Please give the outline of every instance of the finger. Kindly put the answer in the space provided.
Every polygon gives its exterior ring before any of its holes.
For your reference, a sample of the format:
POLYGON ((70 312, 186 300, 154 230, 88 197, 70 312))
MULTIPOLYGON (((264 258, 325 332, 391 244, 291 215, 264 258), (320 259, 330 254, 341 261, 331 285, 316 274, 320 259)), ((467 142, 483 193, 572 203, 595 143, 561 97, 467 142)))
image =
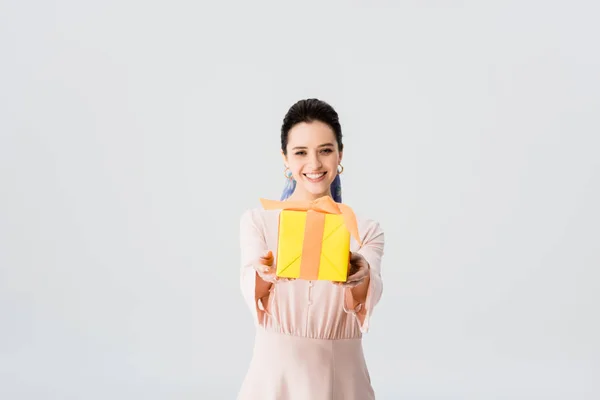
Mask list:
POLYGON ((360 269, 356 271, 355 271, 351 274, 349 274, 346 280, 347 281, 354 280, 362 278, 361 277, 366 275, 364 270, 360 269))
POLYGON ((353 288, 357 286, 358 284, 354 282, 333 282, 336 286, 344 288, 353 288))
POLYGON ((332 281, 333 284, 337 286, 350 287, 352 287, 356 286, 361 283, 363 279, 359 279, 361 278, 355 276, 351 276, 345 281, 332 281))
POLYGON ((266 265, 259 263, 254 266, 255 269, 261 276, 270 274, 271 270, 271 267, 268 265, 266 265))
POLYGON ((271 250, 267 250, 269 251, 265 251, 261 257, 261 259, 271 259, 273 258, 273 254, 271 250))
POLYGON ((279 280, 277 276, 272 274, 260 274, 261 279, 267 282, 274 283, 278 282, 279 280))
POLYGON ((356 274, 356 275, 349 277, 346 282, 349 283, 354 283, 359 284, 363 282, 365 280, 366 276, 365 274, 356 274))
POLYGON ((347 284, 351 286, 351 287, 355 287, 363 283, 366 280, 363 278, 359 278, 361 279, 356 279, 348 282, 347 284))

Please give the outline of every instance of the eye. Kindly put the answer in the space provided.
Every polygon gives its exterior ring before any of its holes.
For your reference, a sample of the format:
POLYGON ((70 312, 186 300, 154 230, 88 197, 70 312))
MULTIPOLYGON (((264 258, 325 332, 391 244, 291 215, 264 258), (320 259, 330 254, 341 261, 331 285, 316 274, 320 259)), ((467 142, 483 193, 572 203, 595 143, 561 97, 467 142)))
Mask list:
POLYGON ((333 152, 334 151, 330 148, 325 148, 327 149, 323 149, 322 152, 328 154, 333 152))
POLYGON ((306 153, 305 151, 301 150, 298 151, 294 154, 297 155, 305 155, 306 153))

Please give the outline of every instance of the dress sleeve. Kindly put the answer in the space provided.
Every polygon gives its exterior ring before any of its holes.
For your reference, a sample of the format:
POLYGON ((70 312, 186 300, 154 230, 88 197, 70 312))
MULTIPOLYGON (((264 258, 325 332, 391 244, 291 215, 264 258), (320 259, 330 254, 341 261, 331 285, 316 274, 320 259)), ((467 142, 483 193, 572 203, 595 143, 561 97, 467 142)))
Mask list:
POLYGON ((268 296, 261 298, 257 295, 257 282, 260 278, 254 269, 253 263, 267 251, 267 246, 263 231, 260 227, 260 221, 256 210, 247 210, 242 215, 240 219, 240 244, 241 260, 240 283, 242 295, 252 314, 255 324, 263 325, 266 310, 262 304, 267 304, 268 296))
POLYGON ((355 315, 359 324, 362 333, 368 332, 369 328, 369 320, 375 307, 381 298, 383 290, 383 284, 381 274, 381 263, 384 252, 384 234, 378 222, 370 221, 362 239, 363 244, 357 252, 363 256, 369 264, 370 270, 370 280, 365 304, 361 304, 354 299, 351 289, 345 289, 344 304, 344 310, 355 315))

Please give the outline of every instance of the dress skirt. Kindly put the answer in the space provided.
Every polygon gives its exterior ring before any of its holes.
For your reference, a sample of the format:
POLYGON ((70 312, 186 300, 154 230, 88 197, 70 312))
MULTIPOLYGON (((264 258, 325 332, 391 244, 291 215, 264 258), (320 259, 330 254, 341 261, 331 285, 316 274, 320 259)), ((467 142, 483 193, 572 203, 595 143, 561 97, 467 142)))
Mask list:
POLYGON ((254 352, 251 364, 238 396, 238 400, 371 400, 375 399, 364 357, 361 339, 317 339, 272 332, 259 328, 256 334, 254 352))

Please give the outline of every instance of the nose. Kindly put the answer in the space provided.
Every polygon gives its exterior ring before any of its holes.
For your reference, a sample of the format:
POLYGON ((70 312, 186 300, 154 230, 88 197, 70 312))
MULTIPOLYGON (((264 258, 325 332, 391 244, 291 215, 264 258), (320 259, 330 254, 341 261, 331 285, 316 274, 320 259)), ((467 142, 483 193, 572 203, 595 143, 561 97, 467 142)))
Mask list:
POLYGON ((322 167, 322 163, 318 154, 316 153, 312 153, 312 154, 310 157, 309 163, 310 167, 314 170, 317 170, 321 168, 322 167))

